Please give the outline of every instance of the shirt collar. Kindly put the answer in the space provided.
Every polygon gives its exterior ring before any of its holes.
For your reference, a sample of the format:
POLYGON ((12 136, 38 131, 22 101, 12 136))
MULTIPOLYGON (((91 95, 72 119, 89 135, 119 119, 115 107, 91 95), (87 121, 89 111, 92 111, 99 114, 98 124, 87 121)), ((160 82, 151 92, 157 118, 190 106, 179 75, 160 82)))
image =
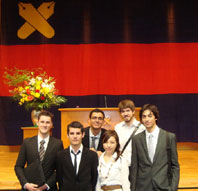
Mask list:
POLYGON ((71 145, 70 144, 69 150, 70 148, 70 154, 72 150, 74 153, 78 153, 79 150, 80 152, 81 153, 82 153, 83 147, 83 145, 81 144, 79 149, 78 148, 77 152, 74 151, 71 145))
POLYGON ((95 137, 99 139, 101 134, 101 130, 98 134, 99 135, 94 136, 96 135, 93 135, 92 131, 91 133, 91 128, 89 129, 90 137, 95 137))
POLYGON ((41 144, 39 143, 43 140, 45 140, 45 143, 48 143, 49 141, 50 136, 48 135, 45 139, 41 138, 38 134, 38 143, 41 144))
MULTIPOLYGON (((100 160, 105 166, 106 162, 104 160, 104 156, 105 152, 104 151, 100 157, 100 160)), ((114 160, 114 162, 117 157, 117 152, 113 152, 115 153, 112 155, 112 157, 114 160)))
POLYGON ((151 133, 146 130, 146 137, 149 137, 150 134, 154 135, 153 136, 153 137, 157 137, 159 133, 159 128, 156 124, 156 126, 153 132, 151 133))
MULTIPOLYGON (((137 121, 135 117, 133 121, 133 122, 129 127, 130 128, 137 127, 140 122, 138 120, 137 121)), ((126 124, 124 120, 122 126, 127 126, 128 127, 126 124)))
POLYGON ((114 158, 114 161, 117 157, 117 152, 113 152, 115 153, 112 155, 112 158, 114 158))

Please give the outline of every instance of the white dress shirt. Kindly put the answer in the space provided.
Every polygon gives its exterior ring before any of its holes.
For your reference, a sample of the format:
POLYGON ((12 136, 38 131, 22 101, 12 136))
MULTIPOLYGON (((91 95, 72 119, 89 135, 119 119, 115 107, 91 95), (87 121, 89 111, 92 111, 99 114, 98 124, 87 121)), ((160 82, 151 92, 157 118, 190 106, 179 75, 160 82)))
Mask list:
POLYGON ((126 160, 122 157, 118 158, 116 162, 115 160, 117 156, 117 155, 116 151, 113 155, 111 160, 107 163, 106 163, 104 159, 104 155, 105 153, 102 154, 99 160, 98 171, 98 179, 96 189, 96 191, 102 191, 101 188, 101 186, 106 185, 108 186, 113 185, 121 185, 122 187, 122 189, 116 189, 116 191, 130 191, 130 185, 128 177, 129 176, 128 167, 126 160))
POLYGON ((156 124, 156 126, 153 132, 151 133, 150 133, 146 130, 146 135, 147 149, 148 147, 149 138, 150 134, 153 134, 152 135, 153 137, 152 138, 154 153, 155 156, 155 152, 158 140, 159 132, 159 128, 156 124))
MULTIPOLYGON (((121 151, 131 135, 135 129, 139 124, 140 122, 135 119, 134 118, 132 125, 130 126, 126 125, 125 121, 123 121, 115 126, 115 130, 117 133, 119 137, 120 147, 121 151)), ((123 154, 123 156, 126 160, 128 164, 128 166, 131 166, 131 162, 132 146, 132 142, 130 141, 125 150, 123 154)), ((135 134, 135 135, 145 130, 145 129, 144 125, 141 124, 135 134)))
POLYGON ((77 152, 75 152, 72 147, 72 146, 69 147, 70 151, 70 154, 73 166, 74 166, 74 162, 75 158, 74 153, 73 155, 72 150, 76 155, 78 152, 79 151, 80 151, 79 154, 78 154, 76 159, 77 163, 76 174, 78 174, 79 167, 81 159, 83 149, 83 145, 81 143, 81 145, 77 152))

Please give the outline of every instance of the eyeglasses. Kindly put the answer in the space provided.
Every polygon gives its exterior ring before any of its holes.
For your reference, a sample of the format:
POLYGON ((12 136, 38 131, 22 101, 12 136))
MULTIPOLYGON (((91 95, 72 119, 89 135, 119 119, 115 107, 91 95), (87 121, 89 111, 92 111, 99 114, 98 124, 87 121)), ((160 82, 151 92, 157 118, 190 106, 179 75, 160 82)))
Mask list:
POLYGON ((97 120, 101 121, 104 120, 103 117, 91 117, 92 120, 97 120))

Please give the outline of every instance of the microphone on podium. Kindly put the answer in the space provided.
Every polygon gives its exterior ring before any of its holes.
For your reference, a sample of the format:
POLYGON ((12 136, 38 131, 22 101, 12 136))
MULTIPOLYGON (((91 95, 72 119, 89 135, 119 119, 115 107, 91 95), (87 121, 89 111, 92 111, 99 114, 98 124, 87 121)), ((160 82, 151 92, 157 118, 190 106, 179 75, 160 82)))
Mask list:
POLYGON ((107 104, 107 99, 105 95, 104 97, 104 101, 106 109, 108 107, 107 104))

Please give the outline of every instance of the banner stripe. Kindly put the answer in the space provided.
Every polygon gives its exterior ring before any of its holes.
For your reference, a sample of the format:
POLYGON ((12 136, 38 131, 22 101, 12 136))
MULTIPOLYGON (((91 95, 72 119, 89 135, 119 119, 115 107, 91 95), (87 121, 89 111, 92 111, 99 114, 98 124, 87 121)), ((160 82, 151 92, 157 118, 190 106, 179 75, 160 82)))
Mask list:
MULTIPOLYGON (((141 95, 148 94, 190 93, 198 93, 198 59, 197 55, 198 49, 198 43, 160 43, 158 44, 92 44, 70 45, 36 45, 0 46, 1 54, 0 60, 1 64, 1 82, 4 69, 4 67, 16 67, 29 69, 33 68, 42 67, 50 76, 54 76, 57 81, 56 87, 60 90, 58 94, 65 95, 76 96, 96 94, 106 94, 110 95, 133 94, 141 95)), ((7 86, 2 85, 1 97, 9 95, 7 86)))

